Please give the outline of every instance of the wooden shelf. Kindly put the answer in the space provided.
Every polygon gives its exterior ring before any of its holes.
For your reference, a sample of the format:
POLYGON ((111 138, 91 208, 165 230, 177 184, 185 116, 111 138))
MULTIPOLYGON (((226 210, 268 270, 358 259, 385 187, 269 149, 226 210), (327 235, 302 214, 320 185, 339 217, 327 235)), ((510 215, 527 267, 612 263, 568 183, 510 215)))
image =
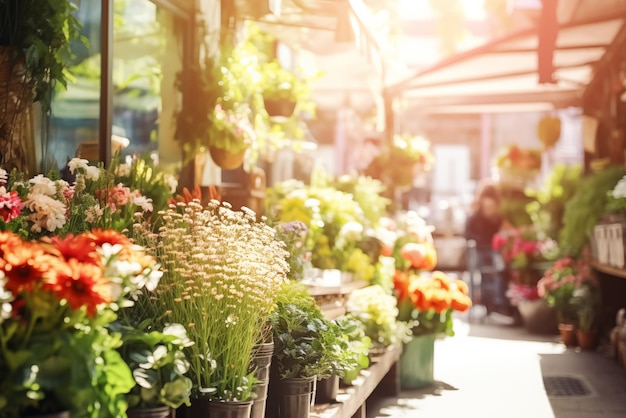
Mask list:
POLYGON ((335 295, 345 295, 349 294, 354 290, 362 288, 367 286, 368 282, 360 280, 349 281, 340 285, 334 286, 328 286, 313 284, 307 285, 309 292, 312 296, 335 295))
POLYGON ((381 389, 388 391, 388 395, 397 396, 399 389, 399 380, 398 361, 402 351, 402 347, 398 345, 390 348, 384 353, 373 358, 370 367, 362 371, 360 375, 355 381, 353 385, 345 388, 341 388, 336 403, 330 404, 316 404, 312 409, 310 418, 350 418, 365 417, 365 406, 366 402, 369 397, 379 385, 382 381, 381 389))
POLYGON ((593 268, 600 272, 614 276, 622 278, 626 278, 626 269, 622 268, 615 267, 600 263, 594 260, 591 264, 593 268))

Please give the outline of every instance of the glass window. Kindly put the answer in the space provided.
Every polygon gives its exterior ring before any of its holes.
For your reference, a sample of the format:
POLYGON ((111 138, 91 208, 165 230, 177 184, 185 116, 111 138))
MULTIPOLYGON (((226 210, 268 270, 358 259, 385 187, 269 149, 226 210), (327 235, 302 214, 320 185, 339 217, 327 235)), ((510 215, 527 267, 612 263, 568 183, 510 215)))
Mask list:
MULTIPOLYGON (((177 22, 173 14, 157 6, 149 0, 114 0, 113 45, 113 92, 112 151, 122 145, 121 155, 143 155, 151 152, 163 156, 161 162, 180 163, 180 153, 178 144, 174 142, 174 120, 180 94, 176 87, 176 77, 182 66, 182 37, 180 33, 181 24, 177 22)), ((101 0, 79 0, 77 17, 83 25, 82 34, 89 40, 88 45, 76 44, 76 57, 69 68, 76 80, 69 83, 67 90, 58 90, 53 100, 48 139, 42 147, 45 151, 42 164, 46 170, 54 166, 61 169, 71 157, 79 156, 95 162, 99 157, 98 151, 100 112, 101 52, 101 0)))
POLYGON ((174 130, 173 121, 179 94, 175 86, 175 79, 182 66, 182 41, 176 29, 175 18, 171 13, 158 7, 149 0, 115 0, 114 5, 113 82, 114 86, 113 103, 112 152, 121 146, 122 155, 143 155, 147 153, 165 156, 166 162, 175 162, 181 160, 177 144, 173 142, 174 130))
POLYGON ((88 40, 87 44, 76 42, 73 49, 76 56, 69 68, 75 78, 75 82, 69 81, 67 90, 58 89, 53 98, 51 108, 52 110, 48 128, 47 142, 42 145, 44 151, 42 165, 45 170, 54 167, 61 169, 69 159, 75 155, 79 145, 83 144, 87 151, 92 152, 95 144, 95 154, 97 159, 97 144, 99 132, 100 101, 100 91, 101 29, 102 25, 101 16, 101 0, 82 0, 75 2, 78 6, 77 17, 83 26, 81 32, 88 40))

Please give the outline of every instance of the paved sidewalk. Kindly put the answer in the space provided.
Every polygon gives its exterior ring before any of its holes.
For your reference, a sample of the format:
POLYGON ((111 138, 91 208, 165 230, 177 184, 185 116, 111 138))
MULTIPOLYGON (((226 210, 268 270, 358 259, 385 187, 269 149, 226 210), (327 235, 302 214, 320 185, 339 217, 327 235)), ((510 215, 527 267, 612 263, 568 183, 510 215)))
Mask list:
POLYGON ((613 360, 598 352, 582 352, 578 349, 567 349, 559 340, 558 336, 540 336, 528 334, 523 328, 508 325, 491 318, 487 324, 469 324, 458 320, 455 329, 458 335, 437 342, 435 350, 435 386, 423 389, 402 391, 400 397, 377 399, 367 403, 367 418, 443 418, 459 416, 466 418, 619 418, 626 417, 626 371, 613 360), (544 384, 544 378, 555 378, 562 383, 562 378, 574 378, 588 393, 578 396, 548 396, 544 384))

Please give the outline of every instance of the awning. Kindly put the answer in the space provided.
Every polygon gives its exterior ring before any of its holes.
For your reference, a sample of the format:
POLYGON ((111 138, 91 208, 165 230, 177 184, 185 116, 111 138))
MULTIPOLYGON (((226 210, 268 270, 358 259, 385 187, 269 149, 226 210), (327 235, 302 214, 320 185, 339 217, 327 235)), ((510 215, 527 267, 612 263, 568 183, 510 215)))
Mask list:
POLYGON ((596 1, 582 1, 583 4, 596 7, 595 13, 588 13, 585 18, 559 24, 553 59, 555 83, 540 84, 538 80, 538 61, 539 31, 537 27, 523 30, 495 40, 482 46, 451 57, 431 67, 419 71, 412 76, 388 87, 388 92, 404 100, 405 109, 415 109, 425 113, 479 113, 533 111, 581 105, 584 89, 592 79, 595 69, 614 45, 626 45, 626 2, 621 2, 609 13, 601 8, 596 1))

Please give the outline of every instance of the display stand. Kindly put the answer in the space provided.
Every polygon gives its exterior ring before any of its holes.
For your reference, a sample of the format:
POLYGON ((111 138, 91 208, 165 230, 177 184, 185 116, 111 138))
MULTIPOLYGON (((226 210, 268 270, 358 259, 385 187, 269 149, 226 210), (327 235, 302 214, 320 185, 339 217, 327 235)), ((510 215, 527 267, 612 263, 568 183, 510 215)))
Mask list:
POLYGON ((400 379, 398 363, 402 350, 401 345, 389 347, 383 354, 372 358, 370 367, 362 371, 352 386, 340 389, 336 403, 315 405, 310 415, 311 418, 366 418, 366 402, 375 390, 382 395, 393 397, 398 396, 400 389, 400 379))

